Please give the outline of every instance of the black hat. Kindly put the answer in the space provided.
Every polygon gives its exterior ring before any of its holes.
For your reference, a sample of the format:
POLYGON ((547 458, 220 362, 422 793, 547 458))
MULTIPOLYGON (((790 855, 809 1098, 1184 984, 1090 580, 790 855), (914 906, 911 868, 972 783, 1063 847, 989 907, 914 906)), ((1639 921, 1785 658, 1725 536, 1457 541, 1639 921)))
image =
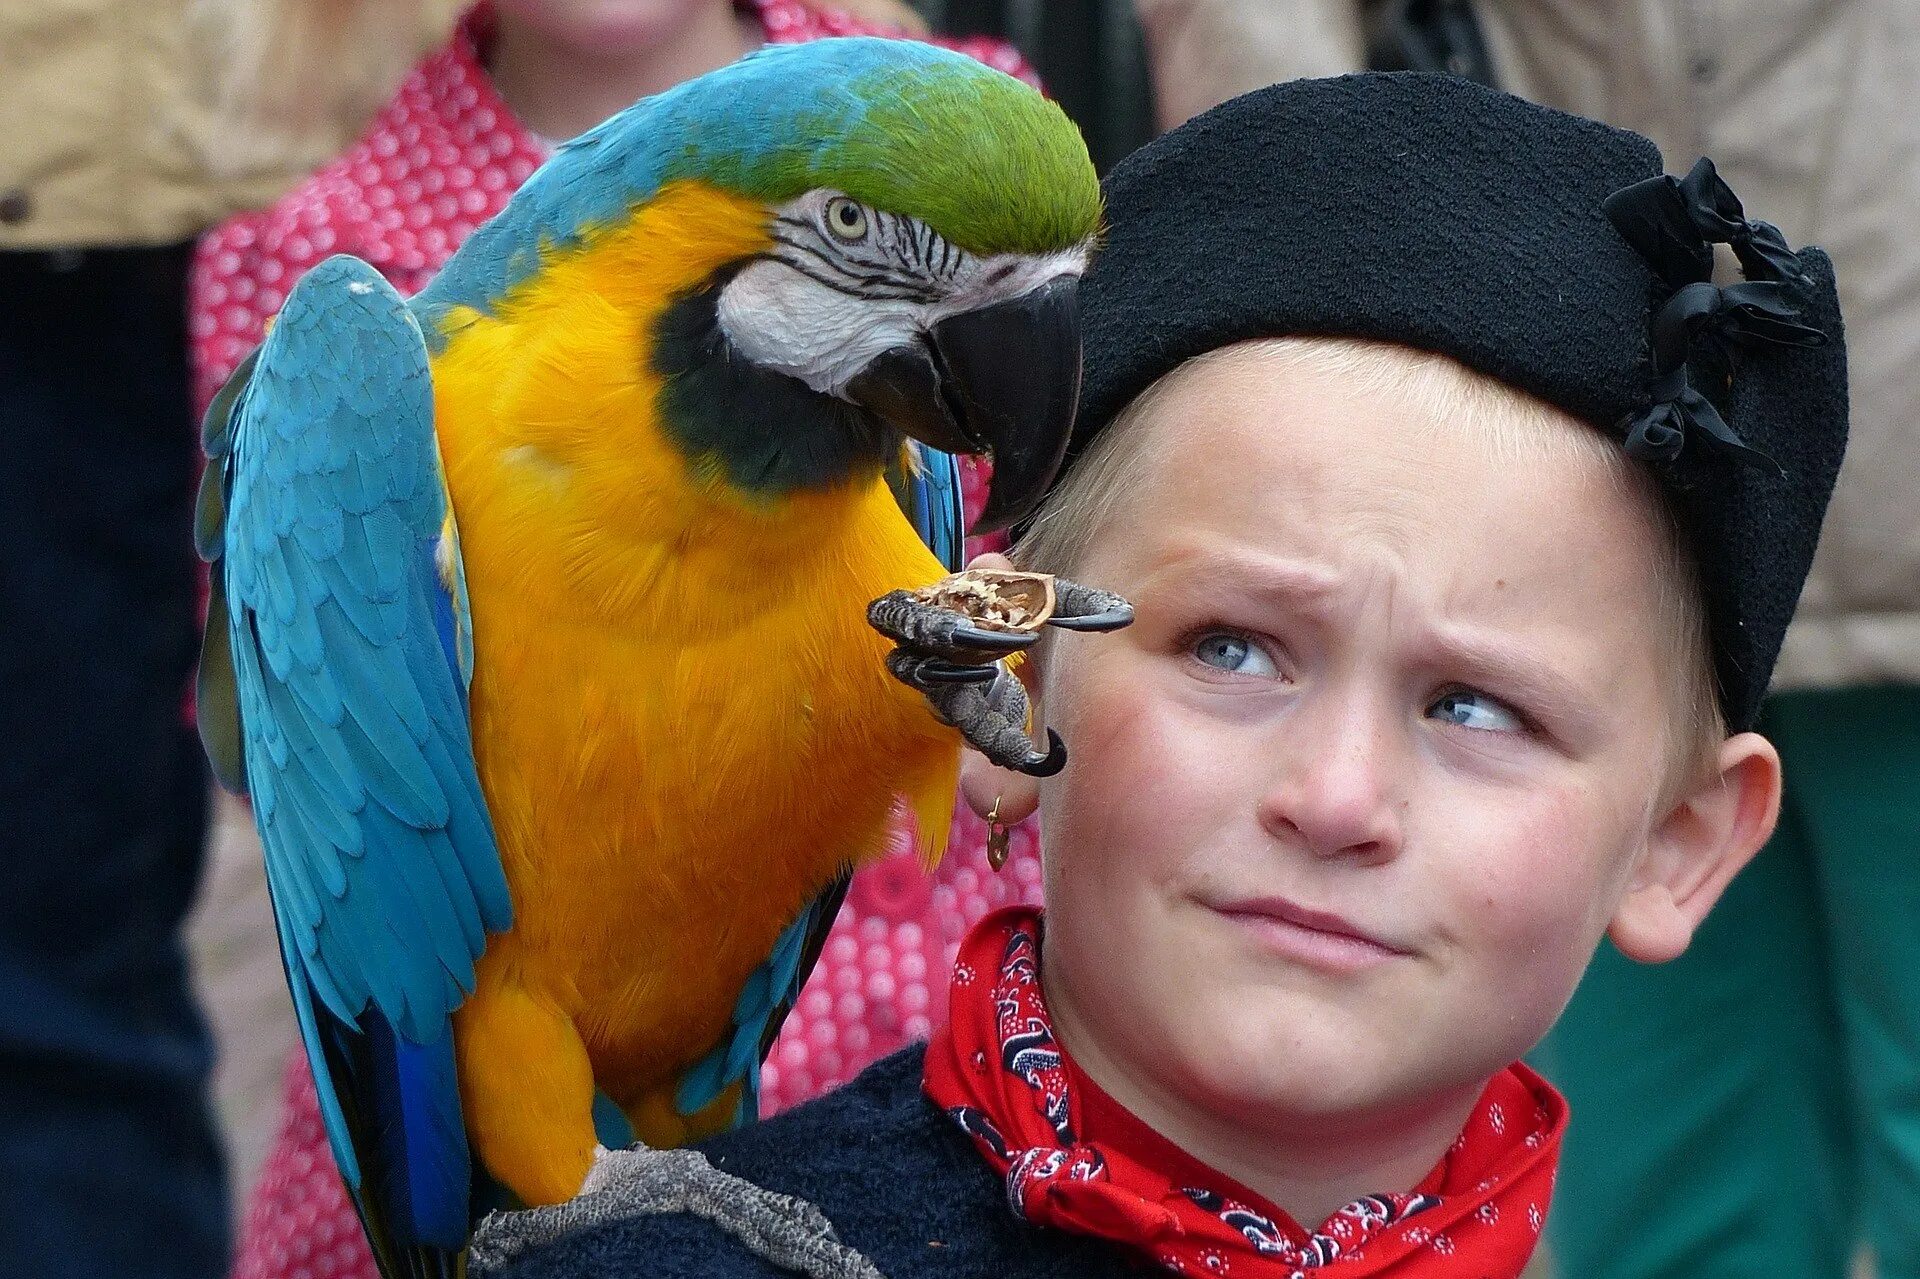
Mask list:
POLYGON ((1075 450, 1148 385, 1189 358, 1241 339, 1304 334, 1380 339, 1445 354, 1608 431, 1657 471, 1701 570, 1724 716, 1735 731, 1752 726, 1812 557, 1845 443, 1847 402, 1844 353, 1831 262, 1815 248, 1792 252, 1771 225, 1746 218, 1738 201, 1704 160, 1684 179, 1663 176, 1659 150, 1643 137, 1447 76, 1372 74, 1283 83, 1224 103, 1122 161, 1105 184, 1109 234, 1082 287, 1086 370, 1075 450), (1731 246, 1747 280, 1724 288, 1711 282, 1714 242, 1731 246))

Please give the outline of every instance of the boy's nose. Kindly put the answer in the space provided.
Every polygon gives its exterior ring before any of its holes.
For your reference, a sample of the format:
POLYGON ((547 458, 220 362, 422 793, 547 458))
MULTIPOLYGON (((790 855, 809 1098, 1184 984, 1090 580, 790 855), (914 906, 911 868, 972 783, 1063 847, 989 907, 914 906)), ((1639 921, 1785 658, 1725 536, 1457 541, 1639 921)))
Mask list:
POLYGON ((1389 860, 1399 852, 1403 835, 1391 738, 1382 716, 1355 700, 1328 699, 1308 699, 1279 731, 1283 736, 1275 776, 1260 800, 1259 821, 1274 838, 1301 846, 1318 858, 1350 858, 1368 865, 1389 860))

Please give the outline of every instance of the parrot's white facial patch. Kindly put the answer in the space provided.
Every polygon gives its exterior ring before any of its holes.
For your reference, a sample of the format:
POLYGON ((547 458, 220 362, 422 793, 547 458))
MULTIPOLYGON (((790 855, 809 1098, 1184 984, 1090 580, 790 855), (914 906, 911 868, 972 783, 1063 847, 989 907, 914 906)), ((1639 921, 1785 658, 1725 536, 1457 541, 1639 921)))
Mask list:
POLYGON ((775 209, 773 253, 743 268, 723 289, 718 304, 718 324, 738 353, 754 363, 798 379, 817 391, 843 397, 846 385, 882 353, 916 341, 942 319, 1021 296, 1059 277, 1082 275, 1089 259, 1087 245, 1052 254, 976 256, 953 245, 920 221, 863 205, 836 191, 818 189, 775 209))

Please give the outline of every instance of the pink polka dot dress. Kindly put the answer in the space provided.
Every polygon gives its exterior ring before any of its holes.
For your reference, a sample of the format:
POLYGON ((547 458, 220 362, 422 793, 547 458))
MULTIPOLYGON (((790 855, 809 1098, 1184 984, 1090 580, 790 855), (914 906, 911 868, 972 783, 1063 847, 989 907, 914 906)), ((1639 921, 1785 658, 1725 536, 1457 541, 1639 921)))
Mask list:
MULTIPOLYGON (((193 269, 190 319, 198 397, 202 406, 263 336, 264 327, 302 272, 336 251, 355 254, 378 268, 404 295, 419 291, 471 231, 499 211, 547 154, 547 146, 520 124, 489 82, 480 58, 489 20, 483 7, 469 14, 449 45, 420 64, 353 147, 270 208, 229 220, 202 240, 193 269)), ((889 854, 856 875, 819 963, 763 1069, 766 1109, 775 1112, 847 1081, 873 1060, 928 1034, 945 1011, 946 974, 966 928, 994 907, 1040 897, 1040 869, 1032 829, 1014 829, 1007 863, 997 875, 987 864, 984 824, 964 811, 955 815, 948 855, 933 876, 923 872, 911 850, 910 818, 896 822, 889 854)), ((326 1144, 309 1068, 296 1051, 286 1074, 281 1128, 245 1212, 234 1279, 377 1279, 377 1273, 326 1144)), ((769 42, 796 42, 837 35, 896 33, 794 0, 752 0, 769 42)), ((984 39, 940 42, 1033 83, 1034 73, 1010 46, 984 39)), ((962 468, 969 520, 979 515, 986 476, 969 462, 962 468)))

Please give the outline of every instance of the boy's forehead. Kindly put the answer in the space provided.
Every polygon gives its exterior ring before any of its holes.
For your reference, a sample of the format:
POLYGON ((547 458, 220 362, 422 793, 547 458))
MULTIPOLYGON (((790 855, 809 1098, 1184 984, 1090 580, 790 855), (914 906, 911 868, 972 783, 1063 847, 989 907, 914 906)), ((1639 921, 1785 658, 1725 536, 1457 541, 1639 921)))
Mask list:
POLYGON ((1391 496, 1379 488, 1404 468, 1411 480, 1436 470, 1459 470, 1463 480, 1488 459, 1482 409, 1441 403, 1415 381, 1380 376, 1396 355, 1382 354, 1380 365, 1332 358, 1309 342, 1235 344, 1187 361, 1143 395, 1138 407, 1135 472, 1147 486, 1162 485, 1204 497, 1207 506, 1257 504, 1317 488, 1344 490, 1359 499, 1391 496))
POLYGON ((1257 552, 1354 562, 1369 556, 1421 568, 1435 591, 1457 596, 1566 580, 1611 597, 1652 595, 1658 561, 1658 530, 1626 489, 1607 453, 1551 434, 1593 430, 1573 418, 1516 425, 1497 396, 1461 394, 1445 385, 1447 375, 1395 377, 1393 369, 1361 360, 1323 359, 1307 344, 1249 343, 1218 351, 1183 365, 1149 393, 1133 426, 1136 488, 1118 532, 1150 560, 1178 554, 1195 533, 1232 540, 1257 552), (1570 557, 1586 562, 1570 579, 1563 567, 1570 557))

